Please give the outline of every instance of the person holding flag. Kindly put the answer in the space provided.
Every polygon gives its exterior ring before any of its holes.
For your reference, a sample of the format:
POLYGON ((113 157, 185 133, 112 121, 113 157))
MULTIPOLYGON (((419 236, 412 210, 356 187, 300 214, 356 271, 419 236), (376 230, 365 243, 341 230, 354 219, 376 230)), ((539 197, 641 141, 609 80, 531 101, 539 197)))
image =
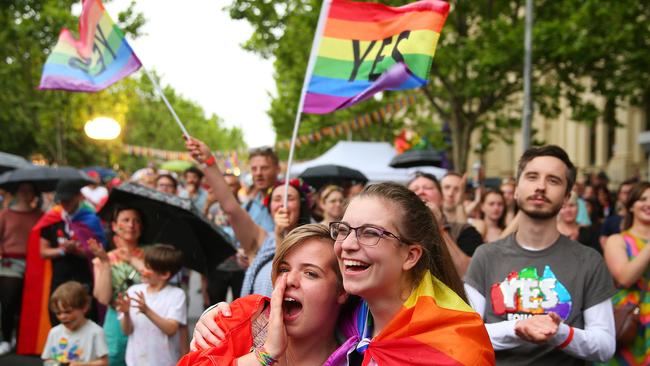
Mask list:
MULTIPOLYGON (((29 235, 26 263, 25 282, 17 354, 41 354, 50 326, 59 323, 54 315, 48 311, 48 302, 52 291, 67 281, 78 281, 92 294, 93 277, 89 259, 93 256, 88 246, 88 241, 93 239, 106 244, 103 228, 92 206, 84 201, 80 190, 85 183, 72 180, 62 180, 57 184, 55 198, 58 203, 39 220, 29 235)), ((97 320, 97 309, 94 301, 89 314, 91 319, 97 320)))

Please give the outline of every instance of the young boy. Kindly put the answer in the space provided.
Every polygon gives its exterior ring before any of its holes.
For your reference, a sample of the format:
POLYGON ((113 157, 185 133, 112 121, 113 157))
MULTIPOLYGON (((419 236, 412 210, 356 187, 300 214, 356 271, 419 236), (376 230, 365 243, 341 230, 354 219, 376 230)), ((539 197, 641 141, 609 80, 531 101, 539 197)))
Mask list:
POLYGON ((49 331, 48 337, 41 358, 46 361, 51 360, 75 366, 108 366, 108 351, 103 329, 91 320, 85 318, 85 314, 89 309, 91 300, 85 287, 80 282, 70 281, 62 284, 55 290, 50 299, 50 307, 60 323, 49 331))
POLYGON ((117 309, 120 313, 120 321, 122 329, 128 336, 128 340, 126 352, 126 362, 128 366, 175 366, 180 356, 179 327, 186 324, 187 311, 185 294, 182 289, 168 285, 168 281, 180 268, 182 264, 182 253, 169 245, 157 244, 145 248, 144 264, 145 268, 142 274, 143 283, 135 285, 129 288, 125 296, 118 296, 117 309))

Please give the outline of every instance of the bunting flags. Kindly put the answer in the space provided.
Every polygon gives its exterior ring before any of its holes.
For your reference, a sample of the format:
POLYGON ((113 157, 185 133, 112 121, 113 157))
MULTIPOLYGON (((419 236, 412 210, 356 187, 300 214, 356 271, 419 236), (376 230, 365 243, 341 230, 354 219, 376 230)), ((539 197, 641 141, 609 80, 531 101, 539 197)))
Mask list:
MULTIPOLYGON (((185 151, 173 151, 140 146, 132 145, 124 145, 122 151, 128 155, 149 157, 167 161, 172 160, 180 160, 191 161, 193 160, 190 154, 185 151)), ((233 150, 234 151, 214 151, 213 153, 218 162, 227 169, 233 170, 241 168, 238 152, 233 150)))
POLYGON ((58 41, 48 58, 44 66, 39 89, 56 89, 85 92, 95 92, 105 88, 136 71, 141 67, 141 63, 127 42, 122 31, 113 22, 105 10, 101 0, 84 0, 82 12, 79 21, 79 40, 75 39, 70 31, 64 28, 60 33, 58 41))
MULTIPOLYGON (((391 115, 416 103, 419 91, 415 91, 390 103, 376 111, 356 117, 352 120, 341 123, 334 126, 325 127, 317 131, 303 135, 297 136, 296 147, 313 142, 317 142, 327 137, 338 137, 359 129, 365 128, 373 124, 385 120, 386 115, 391 115)), ((288 149, 291 143, 290 139, 277 141, 275 145, 277 149, 288 149)))
POLYGON ((318 50, 312 56, 310 62, 314 64, 313 70, 308 70, 309 81, 303 108, 304 113, 323 114, 349 107, 383 90, 402 90, 420 87, 426 84, 437 42, 449 11, 449 3, 437 0, 424 0, 394 8, 375 3, 361 3, 344 0, 331 0, 324 26, 319 25, 313 47, 318 50))

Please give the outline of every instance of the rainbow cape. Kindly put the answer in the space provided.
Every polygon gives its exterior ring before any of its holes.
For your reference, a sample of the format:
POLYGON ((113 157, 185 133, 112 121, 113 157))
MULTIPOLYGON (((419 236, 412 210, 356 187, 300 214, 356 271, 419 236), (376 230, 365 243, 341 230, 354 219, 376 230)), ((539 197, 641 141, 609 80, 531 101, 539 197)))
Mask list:
POLYGON ((75 39, 70 31, 64 28, 60 33, 58 41, 44 65, 39 89, 58 89, 71 91, 94 92, 104 89, 114 83, 136 71, 141 67, 141 63, 127 42, 122 31, 115 24, 105 10, 101 0, 84 0, 82 12, 79 21, 79 40, 75 39))
MULTIPOLYGON (((17 349, 17 354, 41 354, 51 327, 49 316, 49 300, 51 291, 52 269, 51 261, 42 259, 40 255, 40 233, 43 228, 63 221, 61 206, 56 206, 42 216, 33 228, 29 236, 28 243, 24 288, 17 349)), ((92 207, 84 202, 72 217, 70 225, 83 248, 87 248, 87 239, 96 238, 105 244, 106 242, 101 224, 92 207)))
POLYGON ((374 3, 361 3, 344 0, 323 0, 332 4, 328 7, 324 5, 313 45, 307 75, 309 79, 303 107, 305 113, 324 114, 348 107, 362 101, 383 90, 402 90, 420 87, 426 84, 439 36, 449 11, 449 3, 437 0, 423 0, 396 8, 374 3))
MULTIPOLYGON (((418 286, 404 303, 400 311, 379 334, 364 345, 363 339, 356 348, 364 353, 363 366, 370 365, 372 359, 378 366, 397 365, 412 365, 416 366, 433 365, 495 365, 495 355, 487 332, 481 317, 454 292, 439 280, 427 272, 418 286)), ((362 327, 359 334, 363 335, 363 319, 369 313, 360 310, 357 322, 362 327)))

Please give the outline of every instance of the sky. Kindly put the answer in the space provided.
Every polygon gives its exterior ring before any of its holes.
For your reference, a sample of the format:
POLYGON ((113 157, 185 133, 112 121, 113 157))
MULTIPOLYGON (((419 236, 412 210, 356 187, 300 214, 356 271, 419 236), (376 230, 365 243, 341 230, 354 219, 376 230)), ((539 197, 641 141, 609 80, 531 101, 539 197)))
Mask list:
MULTIPOLYGON (((243 50, 240 45, 249 38, 254 29, 245 21, 233 21, 223 9, 231 1, 219 0, 137 0, 136 10, 144 15, 146 22, 142 30, 144 35, 129 42, 144 65, 150 70, 154 69, 161 75, 163 84, 170 85, 179 93, 201 105, 208 115, 213 113, 222 118, 228 127, 235 126, 242 129, 246 143, 250 147, 275 144, 275 136, 270 119, 266 113, 270 105, 270 94, 275 92, 272 60, 265 60, 256 54, 243 50)), ((130 0, 114 0, 104 5, 115 21, 118 13, 128 7, 130 0)), ((170 113, 169 123, 174 123, 170 113)))

